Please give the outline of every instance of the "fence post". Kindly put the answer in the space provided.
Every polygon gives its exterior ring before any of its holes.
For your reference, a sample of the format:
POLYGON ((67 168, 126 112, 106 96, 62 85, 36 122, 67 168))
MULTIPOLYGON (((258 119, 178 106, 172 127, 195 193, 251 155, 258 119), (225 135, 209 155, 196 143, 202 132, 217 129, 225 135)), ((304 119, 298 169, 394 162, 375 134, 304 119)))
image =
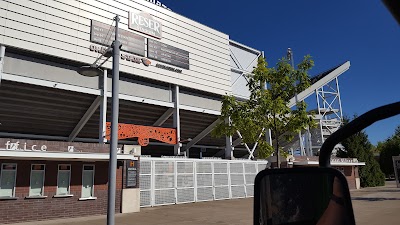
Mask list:
POLYGON ((150 160, 151 174, 150 172, 151 180, 151 188, 150 192, 151 198, 151 207, 154 207, 155 205, 155 165, 154 160, 150 160))
POLYGON ((192 162, 193 168, 193 173, 194 179, 193 177, 194 187, 194 202, 197 202, 197 171, 196 167, 197 165, 196 161, 194 161, 192 162))

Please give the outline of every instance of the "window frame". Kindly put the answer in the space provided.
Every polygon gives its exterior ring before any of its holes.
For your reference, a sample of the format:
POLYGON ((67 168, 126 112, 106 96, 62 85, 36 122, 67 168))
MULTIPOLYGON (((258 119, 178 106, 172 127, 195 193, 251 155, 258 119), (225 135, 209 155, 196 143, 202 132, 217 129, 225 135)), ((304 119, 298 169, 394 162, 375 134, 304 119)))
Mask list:
POLYGON ((56 193, 55 197, 69 197, 74 196, 71 193, 71 189, 70 191, 71 185, 70 186, 71 182, 71 174, 72 169, 71 164, 58 164, 57 178, 57 182, 56 193), (68 193, 66 194, 60 194, 59 191, 59 184, 58 186, 60 171, 60 166, 69 166, 69 176, 68 189, 68 193))
MULTIPOLYGON (((3 176, 3 172, 5 169, 3 169, 3 165, 15 165, 15 170, 14 170, 15 172, 14 183, 12 196, 0 196, 0 198, 15 198, 16 185, 17 175, 17 170, 18 168, 17 163, 1 163, 1 165, 0 170, 1 168, 0 177, 0 187, 1 185, 1 180, 3 176)), ((5 170, 9 171, 9 169, 7 169, 5 170)))
MULTIPOLYGON (((44 191, 45 185, 44 187, 45 182, 46 168, 46 164, 31 164, 30 182, 29 189, 29 197, 46 197, 48 196, 44 196, 44 191), (39 170, 42 171, 43 171, 43 178, 42 187, 42 191, 41 195, 38 196, 34 195, 31 194, 31 190, 32 184, 31 185, 32 179, 32 174, 34 170, 33 171, 33 166, 36 166, 34 165, 44 166, 43 170, 39 170)), ((38 171, 37 169, 36 171, 38 171)))
POLYGON ((82 173, 81 196, 79 200, 87 200, 92 199, 96 199, 98 198, 94 196, 95 179, 95 164, 83 164, 82 167, 82 173), (83 194, 83 185, 84 181, 83 183, 84 176, 85 166, 91 166, 92 168, 92 170, 85 170, 87 171, 93 171, 92 182, 93 184, 91 190, 92 188, 92 196, 88 197, 84 197, 82 196, 83 194))

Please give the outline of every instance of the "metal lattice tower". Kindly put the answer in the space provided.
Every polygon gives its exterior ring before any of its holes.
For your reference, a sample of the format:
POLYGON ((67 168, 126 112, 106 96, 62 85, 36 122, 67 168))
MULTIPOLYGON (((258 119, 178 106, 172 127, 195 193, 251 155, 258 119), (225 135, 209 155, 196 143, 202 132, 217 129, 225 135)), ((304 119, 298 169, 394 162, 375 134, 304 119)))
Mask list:
POLYGON ((315 90, 316 97, 317 103, 317 110, 315 118, 318 122, 319 128, 319 134, 315 135, 315 131, 312 139, 312 152, 315 154, 319 149, 323 142, 333 133, 339 129, 342 124, 343 120, 342 106, 341 101, 338 77, 337 77, 325 85, 315 90), (315 145, 315 141, 317 144, 315 145))

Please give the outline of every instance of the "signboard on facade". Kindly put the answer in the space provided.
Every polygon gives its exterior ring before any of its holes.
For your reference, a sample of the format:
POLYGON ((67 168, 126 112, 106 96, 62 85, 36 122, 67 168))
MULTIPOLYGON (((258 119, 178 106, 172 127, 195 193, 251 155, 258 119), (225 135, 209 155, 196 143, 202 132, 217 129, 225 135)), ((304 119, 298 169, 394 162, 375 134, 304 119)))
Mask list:
POLYGON ((155 40, 148 39, 147 52, 148 50, 148 59, 152 59, 185 69, 189 69, 189 52, 163 43, 155 40))
POLYGON ((358 159, 356 158, 331 158, 331 163, 358 163, 358 159))
MULTIPOLYGON (((145 56, 145 38, 137 34, 119 28, 119 40, 122 44, 121 50, 135 54, 141 56, 145 56)), ((114 27, 104 23, 95 20, 91 20, 91 30, 90 41, 102 45, 107 46, 111 46, 115 36, 114 27)))
POLYGON ((159 21, 154 19, 153 16, 148 13, 144 12, 136 11, 130 11, 129 14, 128 25, 129 29, 131 29, 142 33, 156 38, 161 39, 162 37, 162 23, 159 21))
MULTIPOLYGON (((0 138, 0 151, 13 151, 36 152, 61 152, 78 153, 82 152, 91 153, 109 153, 109 145, 107 144, 91 143, 71 142, 48 141, 40 140, 13 139, 13 138, 0 138)), ((123 145, 119 145, 118 148, 120 149, 123 145)))
POLYGON ((127 160, 126 163, 126 188, 138 188, 138 178, 139 174, 138 167, 138 161, 134 160, 127 160))

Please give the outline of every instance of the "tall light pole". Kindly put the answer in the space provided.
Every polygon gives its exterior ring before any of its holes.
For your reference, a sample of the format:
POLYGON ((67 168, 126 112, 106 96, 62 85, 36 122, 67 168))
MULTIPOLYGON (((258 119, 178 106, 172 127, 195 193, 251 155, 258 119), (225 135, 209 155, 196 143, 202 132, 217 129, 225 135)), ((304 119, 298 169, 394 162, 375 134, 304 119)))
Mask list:
MULTIPOLYGON (((294 70, 294 66, 293 53, 291 48, 288 48, 287 51, 287 59, 291 61, 291 65, 294 70)), ((304 146, 303 144, 301 130, 300 130, 298 134, 300 147, 300 155, 303 155, 304 150, 304 146)), ((295 96, 296 105, 298 102, 298 96, 297 94, 299 93, 296 93, 295 96)), ((293 151, 292 154, 293 155, 294 155, 293 151)))
MULTIPOLYGON (((115 23, 115 36, 114 40, 112 44, 112 54, 113 58, 112 69, 112 110, 111 115, 112 119, 111 124, 110 152, 109 160, 108 179, 108 192, 107 215, 107 225, 115 225, 115 215, 116 181, 117 157, 118 133, 118 124, 119 102, 119 66, 120 50, 121 44, 118 38, 118 29, 119 17, 118 15, 114 17, 115 23)), ((78 73, 85 76, 98 76, 102 74, 102 70, 96 64, 97 60, 93 65, 89 66, 84 66, 78 69, 78 73)), ((109 52, 104 53, 109 55, 109 52)))

